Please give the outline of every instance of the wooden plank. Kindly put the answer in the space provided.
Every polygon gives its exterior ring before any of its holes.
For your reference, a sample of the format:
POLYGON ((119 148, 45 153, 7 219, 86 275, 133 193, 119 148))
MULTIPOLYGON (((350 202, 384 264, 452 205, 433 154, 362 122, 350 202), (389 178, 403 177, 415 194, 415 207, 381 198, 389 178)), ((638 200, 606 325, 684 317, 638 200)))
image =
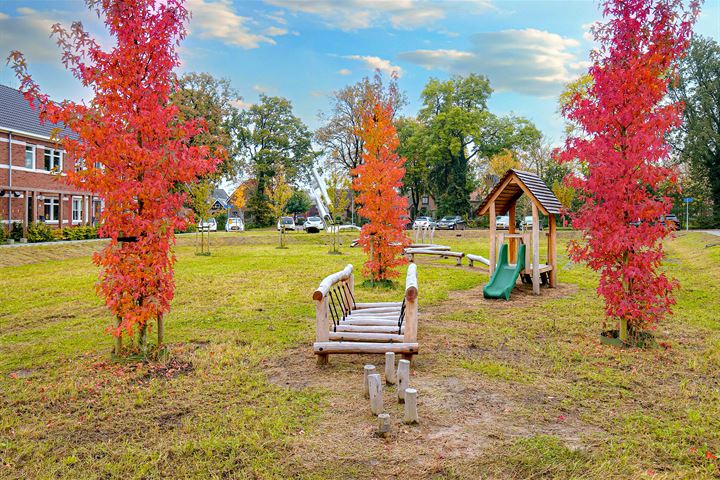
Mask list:
POLYGON ((479 255, 471 254, 466 254, 466 258, 470 261, 470 266, 473 266, 473 262, 479 262, 488 265, 490 264, 490 260, 483 257, 479 255))
POLYGON ((532 206, 532 218, 533 222, 532 227, 532 266, 533 264, 532 274, 533 294, 538 295, 540 294, 540 282, 539 259, 539 218, 538 207, 533 201, 532 206))
POLYGON ((328 330, 328 306, 327 297, 323 296, 320 300, 316 300, 316 340, 320 342, 329 341, 328 330))
POLYGON ((489 254, 490 258, 489 270, 489 274, 492 275, 495 270, 497 258, 496 257, 496 213, 495 204, 494 200, 492 200, 489 207, 489 216, 490 238, 490 250, 489 254))
POLYGON ((378 307, 401 307, 403 302, 383 302, 365 303, 359 302, 355 304, 357 310, 378 307))
POLYGON ((363 332, 329 332, 329 337, 330 341, 363 342, 386 342, 401 343, 405 341, 404 335, 387 333, 363 332))
POLYGON ((555 288, 557 283, 557 271, 556 248, 556 218, 554 214, 549 214, 549 225, 548 248, 548 262, 551 268, 549 282, 550 288, 555 288))
POLYGON ((419 343, 383 343, 361 342, 315 342, 313 346, 314 353, 323 355, 337 353, 337 354, 352 353, 375 353, 384 354, 388 352, 411 354, 415 354, 419 353, 419 343))

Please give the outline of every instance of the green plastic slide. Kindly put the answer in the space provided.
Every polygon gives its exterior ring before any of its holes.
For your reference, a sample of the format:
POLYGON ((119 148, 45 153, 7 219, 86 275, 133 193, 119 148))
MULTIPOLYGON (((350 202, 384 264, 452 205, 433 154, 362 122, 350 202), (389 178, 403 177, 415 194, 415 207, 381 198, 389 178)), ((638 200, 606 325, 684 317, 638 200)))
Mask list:
POLYGON ((525 268, 525 250, 526 246, 524 244, 520 245, 517 264, 513 266, 509 265, 508 260, 508 244, 503 244, 500 251, 499 260, 495 270, 488 284, 484 287, 483 292, 485 298, 504 298, 509 301, 511 292, 520 273, 525 268))

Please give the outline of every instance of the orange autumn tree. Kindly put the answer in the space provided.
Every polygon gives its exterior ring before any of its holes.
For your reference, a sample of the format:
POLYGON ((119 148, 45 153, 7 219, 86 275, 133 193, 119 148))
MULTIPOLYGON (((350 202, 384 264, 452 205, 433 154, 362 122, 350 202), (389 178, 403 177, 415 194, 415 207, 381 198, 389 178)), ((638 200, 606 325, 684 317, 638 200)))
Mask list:
POLYGON ((368 256, 363 269, 363 274, 370 277, 372 282, 385 283, 399 275, 397 267, 407 262, 402 255, 403 249, 410 242, 404 232, 407 221, 403 218, 408 206, 407 199, 399 194, 405 173, 404 165, 405 159, 396 153, 399 143, 396 129, 393 123, 394 107, 393 99, 397 97, 397 88, 394 80, 389 87, 389 94, 381 99, 382 81, 378 74, 375 81, 379 87, 370 91, 365 102, 366 107, 362 114, 360 127, 356 133, 362 138, 364 146, 361 165, 351 171, 354 178, 352 185, 357 194, 356 203, 360 205, 358 212, 370 221, 362 227, 359 242, 368 256))

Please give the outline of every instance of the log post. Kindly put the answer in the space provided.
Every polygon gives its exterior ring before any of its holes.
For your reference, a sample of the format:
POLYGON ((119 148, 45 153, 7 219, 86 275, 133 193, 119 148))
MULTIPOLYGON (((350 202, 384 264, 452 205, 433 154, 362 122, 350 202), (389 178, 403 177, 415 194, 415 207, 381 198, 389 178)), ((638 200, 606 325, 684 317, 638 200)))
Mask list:
POLYGON ((540 295, 540 283, 539 260, 539 217, 538 208, 536 204, 532 201, 532 217, 533 221, 532 228, 532 275, 533 295, 540 295))
POLYGON ((417 389, 407 388, 405 391, 404 420, 404 424, 414 424, 418 423, 417 402, 417 389))
POLYGON ((489 211, 489 217, 490 239, 490 247, 489 258, 490 262, 489 269, 489 274, 491 277, 495 269, 496 263, 496 215, 495 202, 494 200, 490 202, 489 211))
MULTIPOLYGON (((323 295, 321 299, 316 301, 316 342, 325 342, 329 341, 329 328, 327 319, 328 311, 327 295, 323 295)), ((317 357, 317 365, 323 365, 327 364, 329 359, 327 354, 319 354, 317 357)))
POLYGON ((397 387, 398 399, 399 403, 404 403, 405 399, 405 390, 409 387, 410 371, 410 361, 406 360, 401 360, 398 362, 397 379, 397 387))
POLYGON ((386 413, 382 413, 378 415, 378 429, 376 433, 378 437, 386 437, 390 432, 390 415, 386 413))
POLYGON ((556 247, 556 234, 557 230, 556 225, 556 218, 554 214, 549 214, 549 225, 548 248, 548 263, 551 268, 549 280, 549 284, 550 288, 555 288, 557 283, 557 270, 556 247))
POLYGON ((368 376, 368 380, 370 404, 371 410, 374 415, 377 415, 383 412, 383 390, 380 374, 372 374, 368 376))
POLYGON ((386 384, 392 385, 396 384, 396 375, 395 356, 395 352, 385 352, 385 374, 386 384))
MULTIPOLYGON (((509 218, 508 233, 511 235, 516 233, 516 227, 515 229, 516 219, 516 202, 513 202, 509 209, 509 218)), ((509 238, 509 255, 508 259, 509 263, 516 263, 517 259, 518 239, 514 238, 509 238)))
POLYGON ((416 264, 409 264, 406 280, 405 301, 405 316, 404 321, 405 327, 404 340, 407 344, 416 342, 417 336, 418 303, 417 302, 418 292, 417 269, 416 264))
POLYGON ((368 376, 376 373, 376 366, 368 364, 364 366, 363 387, 363 395, 366 399, 370 399, 369 387, 369 383, 368 376))

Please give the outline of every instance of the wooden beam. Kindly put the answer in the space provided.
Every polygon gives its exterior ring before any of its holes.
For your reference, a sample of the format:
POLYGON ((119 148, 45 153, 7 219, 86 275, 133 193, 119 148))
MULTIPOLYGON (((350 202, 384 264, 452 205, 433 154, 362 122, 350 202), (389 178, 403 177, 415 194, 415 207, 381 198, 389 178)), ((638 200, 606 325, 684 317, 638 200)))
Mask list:
POLYGON ((328 323, 328 304, 326 296, 322 296, 320 300, 316 300, 316 341, 321 342, 326 342, 329 340, 328 323))
POLYGON ((489 273, 491 277, 495 269, 496 263, 496 222, 495 203, 493 199, 489 206, 489 217, 490 239, 490 250, 489 254, 490 258, 489 273))
POLYGON ((548 263, 551 267, 549 283, 551 288, 555 288, 557 283, 557 270, 556 247, 556 218, 554 214, 549 214, 549 225, 548 248, 548 263))
POLYGON ((375 353, 384 354, 387 352, 415 354, 419 353, 419 343, 383 343, 361 342, 315 342, 313 346, 315 354, 329 354, 336 353, 340 354, 353 353, 375 353))
POLYGON ((532 217, 533 221, 532 226, 532 257, 533 267, 532 274, 533 294, 538 295, 540 294, 540 283, 539 260, 539 217, 537 205, 533 201, 532 206, 532 217))
MULTIPOLYGON (((516 212, 516 202, 513 202, 510 207, 509 212, 509 223, 508 232, 510 235, 515 234, 516 212)), ((509 236, 509 263, 516 263, 517 253, 517 239, 509 236)))

